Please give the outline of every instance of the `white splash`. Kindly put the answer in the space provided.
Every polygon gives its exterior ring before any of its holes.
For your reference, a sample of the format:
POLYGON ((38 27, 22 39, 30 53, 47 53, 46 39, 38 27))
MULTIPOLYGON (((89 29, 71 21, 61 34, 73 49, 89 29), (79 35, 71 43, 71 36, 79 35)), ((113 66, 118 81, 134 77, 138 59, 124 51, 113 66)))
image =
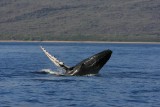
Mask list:
POLYGON ((84 76, 97 76, 99 74, 87 74, 84 76))
POLYGON ((53 71, 50 69, 43 69, 40 71, 48 74, 56 75, 60 76, 61 75, 65 75, 61 72, 53 71))

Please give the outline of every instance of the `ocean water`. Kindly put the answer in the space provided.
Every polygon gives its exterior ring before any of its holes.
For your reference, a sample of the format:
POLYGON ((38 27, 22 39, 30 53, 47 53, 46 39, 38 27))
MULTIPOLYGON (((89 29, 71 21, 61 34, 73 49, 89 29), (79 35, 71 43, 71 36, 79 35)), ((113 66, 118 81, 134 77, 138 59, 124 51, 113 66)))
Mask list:
POLYGON ((160 44, 128 44, 86 43, 34 43, 20 42, 22 43, 14 42, 1 42, 0 45, 0 107, 160 107, 160 44), (112 56, 108 63, 102 68, 98 75, 94 76, 56 76, 52 74, 43 73, 42 71, 52 71, 61 72, 60 69, 53 65, 50 61, 39 48, 40 45, 47 49, 51 54, 56 56, 59 60, 63 61, 67 65, 72 66, 76 64, 82 60, 88 57, 105 49, 111 49, 113 52, 112 56))

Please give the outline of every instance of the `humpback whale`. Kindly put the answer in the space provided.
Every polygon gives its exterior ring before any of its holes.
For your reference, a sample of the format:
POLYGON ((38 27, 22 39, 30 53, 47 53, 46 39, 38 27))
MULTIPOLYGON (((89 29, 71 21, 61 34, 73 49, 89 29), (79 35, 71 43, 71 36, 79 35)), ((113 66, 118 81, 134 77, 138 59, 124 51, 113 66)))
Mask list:
POLYGON ((58 60, 55 56, 52 56, 49 52, 48 53, 46 49, 41 46, 42 47, 40 47, 45 54, 56 66, 60 67, 65 70, 65 71, 64 75, 79 76, 81 76, 91 74, 98 74, 100 70, 106 63, 110 58, 112 53, 112 51, 108 49, 98 53, 90 57, 85 59, 79 63, 72 67, 70 67, 66 65, 62 62, 58 60))

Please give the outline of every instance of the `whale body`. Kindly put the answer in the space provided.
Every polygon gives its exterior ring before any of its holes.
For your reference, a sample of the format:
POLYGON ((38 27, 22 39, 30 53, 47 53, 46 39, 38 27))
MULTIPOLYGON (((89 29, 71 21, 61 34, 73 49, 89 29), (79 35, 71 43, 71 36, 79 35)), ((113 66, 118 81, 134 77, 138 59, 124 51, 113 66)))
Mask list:
POLYGON ((42 50, 45 54, 56 66, 60 67, 65 70, 65 71, 64 75, 79 76, 81 76, 91 74, 98 74, 100 70, 106 63, 110 58, 112 54, 112 51, 109 49, 105 50, 94 55, 90 57, 85 59, 79 63, 74 66, 70 67, 66 65, 62 62, 58 60, 55 56, 53 56, 42 47, 41 48, 42 50))

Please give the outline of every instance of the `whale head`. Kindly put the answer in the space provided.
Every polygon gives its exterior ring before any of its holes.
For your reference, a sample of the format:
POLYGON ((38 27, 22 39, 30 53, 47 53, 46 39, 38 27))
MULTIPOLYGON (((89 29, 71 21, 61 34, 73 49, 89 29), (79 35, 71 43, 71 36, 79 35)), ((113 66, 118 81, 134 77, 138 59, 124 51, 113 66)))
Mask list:
POLYGON ((72 67, 67 71, 66 72, 67 74, 72 75, 76 75, 78 76, 90 74, 97 74, 100 70, 106 63, 110 58, 112 54, 112 51, 108 49, 109 50, 105 50, 90 57, 82 61, 76 65, 72 67))

